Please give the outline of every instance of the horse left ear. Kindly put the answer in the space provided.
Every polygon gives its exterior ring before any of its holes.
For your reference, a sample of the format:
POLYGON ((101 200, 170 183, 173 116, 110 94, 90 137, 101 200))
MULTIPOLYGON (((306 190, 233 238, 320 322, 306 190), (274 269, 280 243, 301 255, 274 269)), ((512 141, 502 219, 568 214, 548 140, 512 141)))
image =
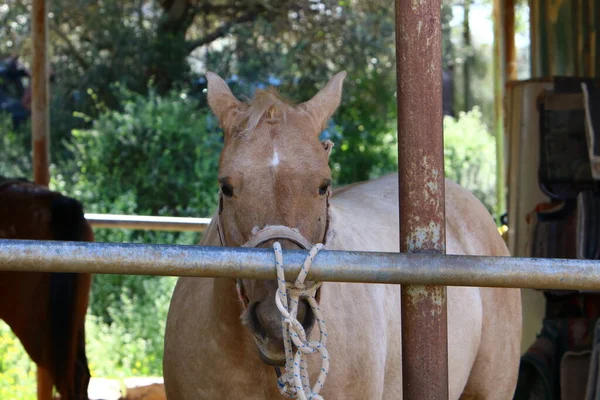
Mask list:
POLYGON ((321 90, 310 100, 300 105, 302 107, 311 115, 319 127, 319 133, 323 130, 327 122, 336 110, 341 101, 343 82, 346 76, 346 72, 343 71, 338 73, 327 83, 325 87, 321 90))
POLYGON ((324 146, 323 147, 327 153, 328 157, 329 156, 334 146, 334 144, 332 141, 328 140, 325 140, 320 143, 324 146))
POLYGON ((206 75, 208 81, 207 96, 208 103, 213 112, 217 117, 222 128, 226 129, 226 123, 232 112, 236 110, 240 105, 240 101, 235 98, 226 82, 216 74, 210 71, 206 73, 206 75))

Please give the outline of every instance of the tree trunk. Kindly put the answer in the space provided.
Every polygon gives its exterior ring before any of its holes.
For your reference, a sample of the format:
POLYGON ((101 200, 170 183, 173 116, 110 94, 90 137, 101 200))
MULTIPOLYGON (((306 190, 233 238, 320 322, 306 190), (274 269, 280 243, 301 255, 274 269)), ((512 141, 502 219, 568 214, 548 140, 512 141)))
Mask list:
POLYGON ((464 111, 468 112, 472 108, 471 83, 471 66, 473 58, 473 52, 471 39, 470 24, 469 20, 470 12, 471 0, 464 0, 463 36, 465 56, 463 66, 463 77, 464 99, 464 111))

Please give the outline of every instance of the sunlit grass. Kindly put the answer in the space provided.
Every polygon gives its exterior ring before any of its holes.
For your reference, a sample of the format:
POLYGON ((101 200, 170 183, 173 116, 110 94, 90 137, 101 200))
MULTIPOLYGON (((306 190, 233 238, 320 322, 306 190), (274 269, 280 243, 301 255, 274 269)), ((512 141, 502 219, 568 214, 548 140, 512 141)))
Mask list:
POLYGON ((5 322, 0 321, 0 399, 23 400, 36 400, 36 366, 30 359, 20 342, 5 322))

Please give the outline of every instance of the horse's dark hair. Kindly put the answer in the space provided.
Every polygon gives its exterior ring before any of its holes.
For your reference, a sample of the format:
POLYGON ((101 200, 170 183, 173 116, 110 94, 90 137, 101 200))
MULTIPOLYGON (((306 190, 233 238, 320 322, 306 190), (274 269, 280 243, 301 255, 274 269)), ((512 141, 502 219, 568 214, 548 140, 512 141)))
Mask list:
MULTIPOLYGON (((66 385, 62 390, 68 390, 69 386, 75 393, 62 393, 63 398, 74 399, 88 399, 87 390, 90 373, 87 363, 83 331, 79 336, 73 319, 76 314, 78 288, 80 284, 81 274, 71 273, 50 273, 50 308, 49 312, 51 325, 50 330, 50 342, 54 348, 53 369, 57 375, 55 381, 60 387, 71 379, 75 379, 74 385, 66 385), (78 336, 83 343, 77 343, 76 354, 68 354, 71 350, 70 344, 78 336), (75 371, 69 371, 69 359, 76 359, 75 371)), ((62 196, 58 196, 53 199, 51 207, 51 224, 55 241, 86 241, 86 223, 81 203, 74 199, 62 196)))
MULTIPOLYGON (((30 279, 43 287, 43 291, 48 297, 37 299, 30 299, 29 305, 39 307, 36 311, 43 316, 43 321, 32 321, 31 330, 26 333, 29 337, 19 339, 29 341, 31 345, 26 349, 36 363, 47 371, 52 384, 57 388, 63 400, 88 400, 87 391, 90 378, 90 373, 85 352, 84 321, 88 303, 91 274, 26 272, 18 274, 24 285, 30 279)), ((65 241, 94 241, 93 232, 84 215, 82 204, 74 199, 52 191, 25 178, 5 177, 0 175, 0 190, 10 198, 12 189, 25 204, 24 212, 16 214, 29 229, 20 230, 14 239, 35 239, 65 241), (36 206, 38 213, 32 211, 36 206)), ((43 376, 43 383, 38 382, 38 389, 46 390, 50 389, 48 379, 43 376)))

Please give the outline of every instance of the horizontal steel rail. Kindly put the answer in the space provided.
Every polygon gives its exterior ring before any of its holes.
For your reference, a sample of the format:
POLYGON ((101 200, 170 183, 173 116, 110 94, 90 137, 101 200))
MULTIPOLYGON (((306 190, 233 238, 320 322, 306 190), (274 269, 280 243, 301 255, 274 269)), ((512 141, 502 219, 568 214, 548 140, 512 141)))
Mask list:
MULTIPOLYGON (((506 257, 492 257, 345 251, 322 251, 315 260, 307 278, 308 280, 350 282, 458 286, 507 287, 545 289, 600 290, 600 261, 590 260, 546 259, 506 257)), ((91 243, 46 241, 0 240, 0 271, 75 272, 83 273, 244 278, 249 279, 276 279, 272 249, 134 244, 91 243)), ((308 252, 297 250, 284 251, 284 263, 289 280, 296 277, 308 252)))
POLYGON ((118 229, 119 228, 141 230, 178 231, 186 231, 201 232, 206 230, 212 219, 209 218, 166 217, 110 214, 102 214, 86 213, 85 217, 90 223, 95 228, 118 229))

